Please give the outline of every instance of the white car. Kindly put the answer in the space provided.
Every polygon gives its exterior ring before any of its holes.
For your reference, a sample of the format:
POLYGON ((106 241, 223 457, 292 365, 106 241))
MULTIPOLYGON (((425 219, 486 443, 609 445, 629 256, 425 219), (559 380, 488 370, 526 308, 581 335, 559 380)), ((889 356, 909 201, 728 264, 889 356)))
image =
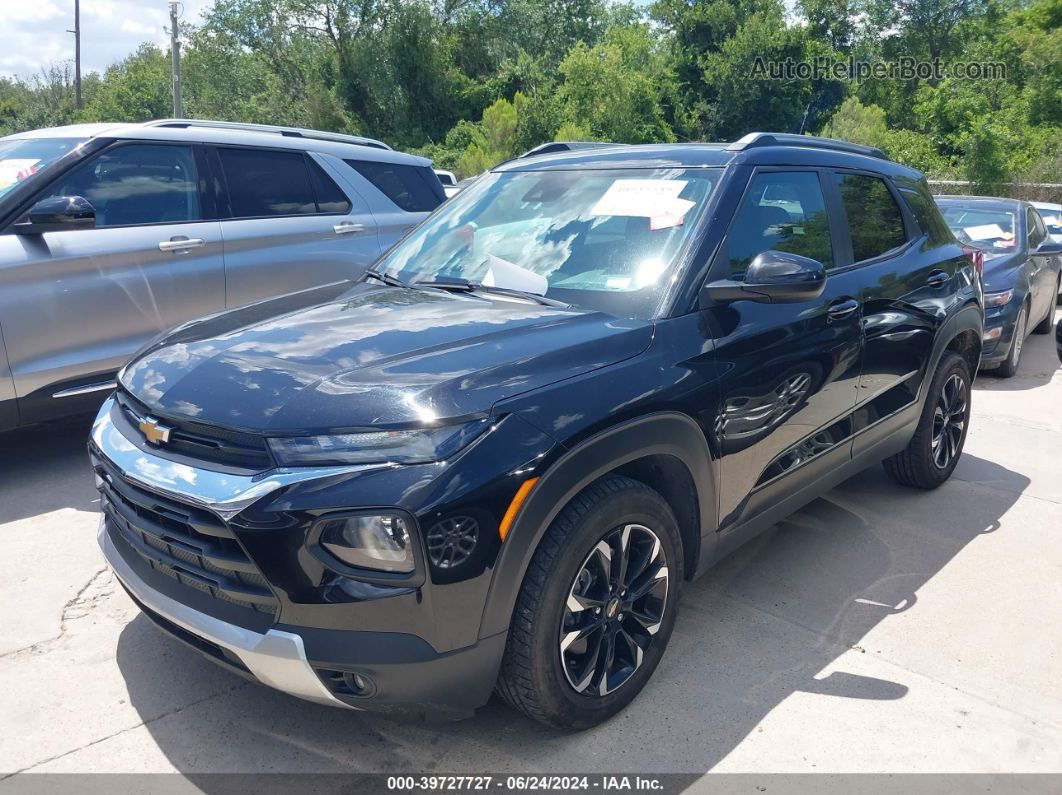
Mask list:
POLYGON ((458 193, 461 189, 457 184, 457 179, 455 174, 451 171, 439 169, 434 169, 435 173, 442 184, 446 198, 450 198, 458 193))

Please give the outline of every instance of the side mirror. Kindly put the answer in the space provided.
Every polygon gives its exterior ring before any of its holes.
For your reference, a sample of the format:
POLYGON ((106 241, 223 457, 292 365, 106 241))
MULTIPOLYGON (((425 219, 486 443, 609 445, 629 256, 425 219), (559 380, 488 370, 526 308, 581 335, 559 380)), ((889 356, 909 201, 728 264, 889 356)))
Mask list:
POLYGON ((39 201, 29 210, 26 222, 16 224, 11 228, 16 234, 33 235, 49 232, 88 229, 95 228, 96 215, 94 207, 88 200, 80 196, 53 196, 39 201))
POLYGON ((1062 243, 1056 242, 1048 238, 1041 243, 1034 252, 1039 255, 1055 255, 1062 254, 1062 243))
POLYGON ((741 300, 748 300, 765 303, 794 303, 812 300, 822 295, 827 279, 824 265, 818 261, 792 253, 770 250, 758 254, 751 262, 742 281, 723 280, 706 284, 701 288, 701 299, 713 302, 727 302, 741 300))

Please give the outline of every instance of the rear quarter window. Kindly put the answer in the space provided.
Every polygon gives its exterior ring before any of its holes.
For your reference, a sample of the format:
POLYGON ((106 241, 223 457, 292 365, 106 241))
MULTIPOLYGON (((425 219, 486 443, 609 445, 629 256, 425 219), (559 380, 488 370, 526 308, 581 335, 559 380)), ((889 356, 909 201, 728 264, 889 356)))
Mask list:
POLYGON ((410 212, 430 212, 440 205, 446 198, 439 179, 430 167, 349 159, 344 162, 364 177, 401 209, 410 212))
POLYGON ((955 238, 941 214, 924 179, 914 179, 907 177, 896 177, 894 183, 913 214, 921 230, 926 234, 929 241, 934 246, 952 242, 955 238))

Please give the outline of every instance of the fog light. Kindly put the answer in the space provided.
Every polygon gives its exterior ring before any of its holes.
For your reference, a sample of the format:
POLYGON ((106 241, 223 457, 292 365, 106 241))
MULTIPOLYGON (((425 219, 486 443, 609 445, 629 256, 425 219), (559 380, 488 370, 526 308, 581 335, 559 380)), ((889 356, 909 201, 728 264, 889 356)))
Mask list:
POLYGON ((359 515, 325 520, 320 537, 320 545, 340 561, 348 565, 391 572, 406 573, 415 570, 410 530, 407 519, 398 513, 384 513, 375 515, 359 515))
POLYGON ((986 329, 983 333, 983 341, 990 341, 997 340, 1001 335, 1002 331, 1002 327, 995 327, 990 329, 986 329))

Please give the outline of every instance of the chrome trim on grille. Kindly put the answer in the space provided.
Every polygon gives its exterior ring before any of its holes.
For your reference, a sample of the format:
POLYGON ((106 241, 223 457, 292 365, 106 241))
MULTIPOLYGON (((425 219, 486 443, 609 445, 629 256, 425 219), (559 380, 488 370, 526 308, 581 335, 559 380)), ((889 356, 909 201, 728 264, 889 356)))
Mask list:
POLYGON ((175 462, 138 448, 115 427, 111 415, 115 400, 111 396, 102 406, 93 425, 91 437, 98 450, 126 477, 148 488, 211 511, 227 522, 254 502, 279 489, 293 484, 322 478, 352 474, 357 472, 390 468, 391 464, 377 464, 319 467, 280 468, 256 475, 231 474, 175 462))
POLYGON ((323 683, 308 662, 301 636, 294 633, 272 629, 262 634, 231 624, 192 609, 152 588, 139 578, 117 550, 107 531, 106 519, 101 517, 98 532, 98 541, 108 563, 122 584, 144 605, 167 620, 187 631, 231 652, 237 656, 255 678, 264 684, 300 698, 321 704, 355 709, 334 696, 323 683))

